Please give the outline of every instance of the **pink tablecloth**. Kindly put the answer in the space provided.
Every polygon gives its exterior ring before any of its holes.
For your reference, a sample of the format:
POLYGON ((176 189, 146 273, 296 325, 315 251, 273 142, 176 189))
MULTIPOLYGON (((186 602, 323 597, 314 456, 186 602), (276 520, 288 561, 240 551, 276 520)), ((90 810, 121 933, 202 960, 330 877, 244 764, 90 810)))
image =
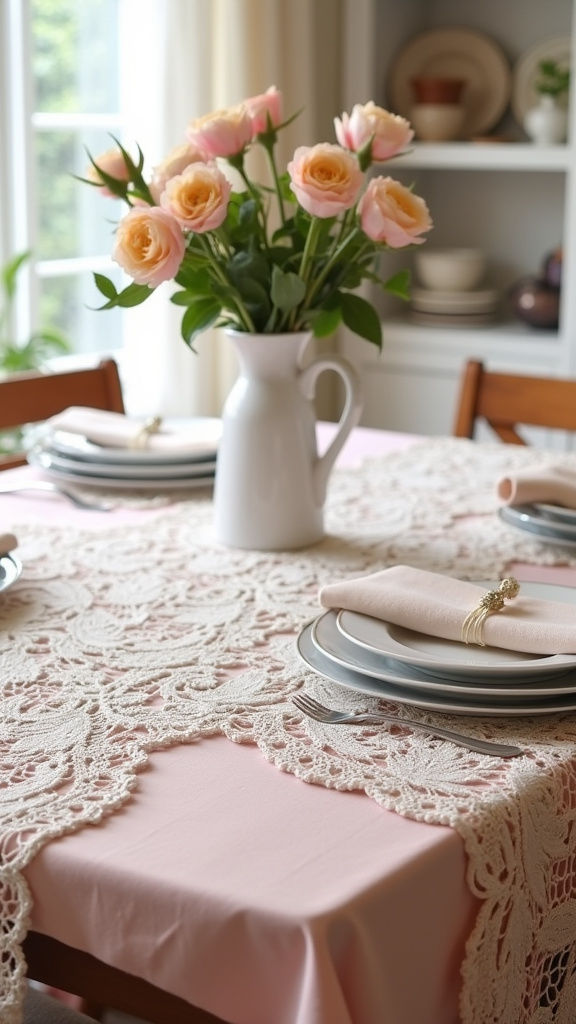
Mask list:
MULTIPOLYGON (((216 737, 153 754, 130 803, 102 824, 48 843, 25 872, 33 895, 32 927, 172 992, 234 1024, 458 1024, 459 965, 477 908, 466 884, 464 847, 460 838, 448 828, 411 821, 387 811, 363 795, 308 785, 268 764, 258 749, 216 737)), ((108 521, 104 515, 76 512, 51 497, 36 498, 10 497, 12 515, 62 518, 91 527, 108 521)), ((340 462, 415 442, 412 437, 357 430, 340 462)), ((532 579, 575 580, 574 570, 518 568, 518 574, 532 579)), ((147 512, 117 512, 128 522, 147 512)), ((24 477, 33 471, 13 471, 24 477)))

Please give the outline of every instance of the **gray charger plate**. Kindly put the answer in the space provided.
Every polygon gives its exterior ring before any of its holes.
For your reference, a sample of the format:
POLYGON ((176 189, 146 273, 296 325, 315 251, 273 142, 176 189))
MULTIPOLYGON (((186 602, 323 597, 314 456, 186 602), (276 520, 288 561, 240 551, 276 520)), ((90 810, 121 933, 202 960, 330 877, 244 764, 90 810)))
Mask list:
POLYGON ((576 528, 554 523, 534 505, 527 504, 514 506, 502 506, 498 511, 500 518, 509 525, 538 537, 542 541, 572 548, 576 548, 576 528))
POLYGON ((333 661, 316 646, 312 637, 314 623, 309 623, 301 632, 297 640, 297 649, 302 660, 307 666, 326 678, 348 689, 375 697, 439 713, 475 716, 495 716, 502 717, 537 716, 556 713, 576 711, 576 691, 571 695, 551 697, 538 700, 520 700, 508 705, 501 702, 455 700, 453 696, 434 693, 418 687, 427 682, 425 675, 410 667, 389 661, 388 680, 374 678, 333 661), (413 682, 413 688, 405 685, 407 680, 413 682))
POLYGON ((343 666, 379 680, 392 681, 405 687, 423 689, 428 693, 438 694, 463 700, 482 698, 495 703, 514 703, 518 700, 532 699, 576 693, 576 668, 548 677, 524 678, 488 675, 484 678, 480 675, 462 677, 452 674, 441 677, 438 673, 432 674, 417 666, 397 661, 353 643, 339 629, 337 612, 329 611, 316 619, 312 626, 312 640, 321 653, 343 666))
POLYGON ((0 556, 0 592, 5 590, 15 582, 22 575, 22 563, 13 553, 5 553, 0 556))

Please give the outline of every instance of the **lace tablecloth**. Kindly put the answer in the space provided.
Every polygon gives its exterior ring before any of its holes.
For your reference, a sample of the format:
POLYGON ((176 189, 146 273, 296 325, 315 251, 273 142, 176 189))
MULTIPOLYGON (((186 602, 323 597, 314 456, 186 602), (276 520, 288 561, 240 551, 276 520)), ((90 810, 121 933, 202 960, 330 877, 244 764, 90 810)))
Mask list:
MULTIPOLYGON (((47 840, 101 820, 128 800, 149 751, 221 732, 237 743, 256 743, 268 761, 308 782, 341 789, 359 789, 388 809, 419 820, 450 825, 462 835, 468 857, 468 883, 482 903, 462 969, 461 1011, 463 1024, 573 1024, 576 1001, 576 821, 576 715, 555 715, 538 718, 441 718, 458 729, 524 746, 527 756, 508 761, 478 756, 418 733, 323 726, 302 719, 288 700, 301 685, 332 702, 335 687, 305 668, 296 654, 294 635, 318 612, 317 593, 320 584, 400 562, 471 579, 499 578, 511 561, 576 564, 576 551, 537 542, 504 524, 497 518, 493 484, 500 474, 547 458, 534 450, 442 438, 332 474, 326 514, 327 537, 322 543, 301 552, 269 554, 224 548, 213 539, 211 499, 204 492, 145 517, 138 524, 87 530, 19 522, 17 531, 26 572, 0 600, 0 656, 2 697, 0 1018, 4 1024, 18 1023, 25 968, 21 947, 29 921, 30 897, 21 871, 47 840)), ((343 690, 337 696, 341 706, 372 707, 376 700, 343 690)), ((397 708, 402 717, 429 720, 435 716, 420 710, 397 708)))

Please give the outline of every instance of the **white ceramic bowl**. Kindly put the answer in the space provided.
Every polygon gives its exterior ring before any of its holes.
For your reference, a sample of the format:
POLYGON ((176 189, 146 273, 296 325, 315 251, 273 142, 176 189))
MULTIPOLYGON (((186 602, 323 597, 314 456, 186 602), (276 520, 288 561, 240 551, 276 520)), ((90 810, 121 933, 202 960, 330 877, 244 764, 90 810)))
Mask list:
POLYGON ((486 255, 482 250, 470 248, 434 248, 423 247, 414 254, 416 272, 421 284, 426 288, 447 291, 468 291, 478 287, 482 280, 486 267, 486 255))
POLYGON ((416 134, 417 139, 424 141, 450 141, 458 138, 464 121, 464 108, 458 104, 420 103, 414 106, 411 111, 410 120, 416 134))

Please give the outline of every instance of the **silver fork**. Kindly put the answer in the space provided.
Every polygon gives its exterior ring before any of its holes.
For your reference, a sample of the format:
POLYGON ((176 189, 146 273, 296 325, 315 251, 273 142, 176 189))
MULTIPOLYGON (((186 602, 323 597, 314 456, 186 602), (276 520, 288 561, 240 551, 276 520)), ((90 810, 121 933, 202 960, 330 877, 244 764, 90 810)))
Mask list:
POLYGON ((88 500, 81 497, 72 491, 54 483, 47 481, 35 481, 30 483, 20 484, 8 484, 0 483, 0 494, 35 490, 52 492, 62 496, 78 507, 87 510, 106 512, 112 510, 114 506, 106 502, 88 500))
POLYGON ((523 755, 524 751, 517 746, 493 742, 466 736, 443 728, 398 717, 379 712, 351 712, 337 711, 326 707, 307 694, 299 693, 292 696, 292 703, 307 716, 317 721, 329 724, 340 724, 373 725, 387 723, 404 726, 444 739, 479 753, 507 758, 523 755))

